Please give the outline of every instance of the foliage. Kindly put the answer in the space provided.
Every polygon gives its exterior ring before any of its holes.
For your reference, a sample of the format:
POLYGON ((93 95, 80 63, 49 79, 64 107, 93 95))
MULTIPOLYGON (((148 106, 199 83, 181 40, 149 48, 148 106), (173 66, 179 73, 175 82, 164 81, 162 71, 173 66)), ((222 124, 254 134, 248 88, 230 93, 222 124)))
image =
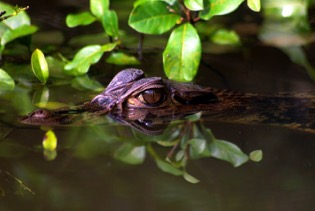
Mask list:
MULTIPOLYGON (((183 176, 183 178, 192 183, 196 183, 200 181, 191 175, 186 171, 187 165, 189 159, 198 159, 207 157, 211 157, 225 161, 231 164, 235 167, 237 167, 249 161, 249 156, 245 154, 242 150, 233 143, 215 138, 210 129, 205 127, 198 118, 201 114, 195 114, 187 119, 187 121, 173 124, 165 131, 163 135, 153 139, 160 145, 166 147, 172 147, 165 159, 161 158, 154 149, 151 144, 147 146, 147 150, 155 160, 157 166, 163 171, 178 176, 183 176)), ((262 150, 257 150, 250 153, 250 159, 256 162, 262 161, 262 150)))
MULTIPOLYGON (((201 43, 198 32, 193 24, 200 20, 210 20, 213 16, 226 14, 235 10, 244 0, 233 1, 229 0, 224 1, 192 0, 187 0, 183 1, 177 0, 139 0, 134 2, 134 7, 129 16, 128 25, 141 34, 157 35, 163 34, 174 28, 170 36, 166 47, 163 53, 163 61, 165 74, 168 78, 180 81, 191 81, 197 74, 202 52, 201 43)), ((66 19, 66 22, 69 27, 82 26, 88 25, 96 21, 101 23, 106 34, 118 44, 113 50, 121 47, 121 41, 119 36, 118 19, 116 12, 110 9, 110 4, 109 0, 90 0, 90 11, 85 11, 78 14, 69 14, 66 19)), ((215 42, 227 44, 230 39, 239 41, 237 35, 233 32, 216 34, 215 42)), ((108 60, 105 61, 120 65, 139 64, 134 60, 126 60, 112 59, 117 55, 114 51, 108 60)), ((258 12, 260 8, 260 0, 247 0, 249 7, 258 12)), ((82 61, 83 71, 76 71, 79 75, 87 72, 91 62, 87 61, 82 61)), ((90 52, 83 48, 73 57, 76 58, 78 54, 83 57, 88 56, 90 52)), ((98 58, 103 54, 99 51, 98 58)), ((98 61, 100 59, 95 59, 94 63, 98 61)), ((120 51, 118 55, 123 54, 120 51)))
POLYGON ((46 160, 54 160, 57 156, 57 150, 56 152, 57 144, 57 138, 53 130, 49 129, 45 134, 44 138, 42 142, 44 158, 45 156, 46 160))
POLYGON ((32 70, 35 76, 40 80, 42 84, 44 84, 46 83, 49 76, 49 71, 47 62, 44 55, 41 50, 37 49, 33 52, 31 59, 31 64, 32 70))
POLYGON ((13 7, 9 5, 2 2, 0 2, 0 8, 11 15, 3 16, 4 12, 0 18, 0 54, 2 54, 6 44, 21 37, 32 34, 37 31, 37 27, 30 24, 30 19, 28 15, 27 15, 25 11, 29 7, 21 8, 17 7, 13 7))
MULTIPOLYGON (((201 41, 198 29, 195 25, 199 20, 210 20, 212 16, 226 14, 232 12, 245 0, 229 1, 187 0, 183 1, 177 0, 139 0, 134 2, 134 6, 129 16, 128 25, 139 33, 150 35, 159 35, 167 33, 172 30, 163 54, 163 61, 165 74, 168 78, 181 81, 191 81, 197 74, 202 52, 201 41)), ((123 45, 122 32, 119 28, 118 21, 119 16, 117 15, 116 11, 111 9, 110 0, 90 0, 90 11, 83 11, 77 14, 69 14, 66 18, 66 24, 70 27, 86 26, 96 22, 100 24, 106 34, 109 38, 109 42, 103 44, 95 43, 84 46, 73 55, 73 59, 69 60, 63 56, 60 52, 54 55, 48 55, 46 59, 42 50, 36 49, 32 53, 30 68, 34 75, 41 84, 51 83, 53 84, 60 83, 60 79, 68 81, 72 78, 77 87, 79 80, 76 78, 86 74, 92 65, 100 61, 106 52, 108 56, 105 61, 111 64, 127 66, 140 64, 139 60, 135 57, 124 52, 125 46, 123 45)), ((1 38, 0 43, 0 54, 3 54, 7 43, 17 40, 22 37, 32 34, 37 31, 37 27, 31 24, 29 16, 25 12, 28 7, 23 8, 10 6, 10 5, 0 2, 1 9, 6 11, 9 15, 5 16, 5 12, 1 12, 0 34, 1 38)), ((240 44, 237 34, 232 31, 221 29, 217 33, 213 33, 213 42, 226 45, 226 44, 240 44)), ((101 90, 101 86, 86 76, 87 82, 93 86, 85 86, 81 83, 80 87, 85 87, 88 89, 101 90)), ((248 0, 248 5, 255 10, 259 10, 259 1, 248 0)), ((12 90, 12 85, 5 83, 1 83, 7 87, 5 91, 12 90)), ((7 70, 6 78, 10 77, 11 71, 7 70)), ((18 81, 21 77, 13 79, 18 81)))
POLYGON ((4 71, 5 70, 0 69, 0 93, 6 91, 13 91, 15 86, 15 82, 14 81, 9 75, 9 74, 4 71))

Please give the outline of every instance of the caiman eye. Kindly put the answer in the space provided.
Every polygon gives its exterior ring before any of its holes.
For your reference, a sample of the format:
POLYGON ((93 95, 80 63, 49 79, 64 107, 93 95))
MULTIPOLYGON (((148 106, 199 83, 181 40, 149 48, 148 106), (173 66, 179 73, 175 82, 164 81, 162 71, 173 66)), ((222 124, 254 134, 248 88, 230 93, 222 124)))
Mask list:
POLYGON ((156 88, 152 89, 148 89, 140 93, 137 97, 138 100, 142 103, 153 106, 162 103, 165 99, 166 97, 165 90, 160 88, 156 88))

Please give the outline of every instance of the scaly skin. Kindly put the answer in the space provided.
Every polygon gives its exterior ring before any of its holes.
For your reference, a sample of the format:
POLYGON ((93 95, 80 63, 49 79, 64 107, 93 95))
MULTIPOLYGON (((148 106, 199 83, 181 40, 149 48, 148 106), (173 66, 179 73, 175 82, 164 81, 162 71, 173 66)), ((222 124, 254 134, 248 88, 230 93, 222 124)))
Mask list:
POLYGON ((271 96, 248 93, 235 92, 226 90, 218 90, 210 88, 203 88, 199 86, 185 83, 178 83, 157 77, 145 78, 143 72, 137 69, 126 69, 117 74, 105 90, 91 101, 72 109, 67 108, 49 111, 47 110, 38 110, 21 119, 22 123, 37 125, 78 125, 86 123, 97 123, 97 117, 108 114, 113 118, 123 122, 127 124, 135 121, 142 122, 149 121, 154 124, 154 122, 166 122, 202 111, 207 118, 212 120, 232 122, 266 124, 275 124, 315 132, 315 97, 310 94, 282 94, 271 96))

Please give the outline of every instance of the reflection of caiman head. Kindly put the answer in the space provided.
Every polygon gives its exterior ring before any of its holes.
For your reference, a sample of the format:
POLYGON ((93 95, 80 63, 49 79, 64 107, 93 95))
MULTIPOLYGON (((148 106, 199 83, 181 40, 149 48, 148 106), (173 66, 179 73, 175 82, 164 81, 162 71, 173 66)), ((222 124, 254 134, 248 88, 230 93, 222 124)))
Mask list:
POLYGON ((127 69, 118 73, 112 80, 104 92, 98 95, 92 100, 92 104, 96 104, 105 109, 110 110, 116 108, 120 110, 133 109, 147 109, 174 108, 183 105, 191 105, 206 104, 218 102, 216 95, 212 92, 210 88, 202 88, 199 86, 186 83, 178 83, 157 77, 145 78, 143 71, 136 69, 127 69))

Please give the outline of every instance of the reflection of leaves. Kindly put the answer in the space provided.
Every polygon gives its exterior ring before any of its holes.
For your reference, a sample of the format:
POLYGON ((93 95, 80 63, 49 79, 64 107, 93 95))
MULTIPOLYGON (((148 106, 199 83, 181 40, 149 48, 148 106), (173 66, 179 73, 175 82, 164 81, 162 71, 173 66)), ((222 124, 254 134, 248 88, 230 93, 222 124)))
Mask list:
POLYGON ((158 159, 155 160, 158 167, 163 171, 174 175, 177 176, 183 175, 183 171, 178 168, 174 166, 168 162, 158 159))
POLYGON ((255 150, 251 152, 249 156, 252 161, 257 162, 261 161, 263 157, 263 154, 262 150, 255 150))
POLYGON ((114 157, 119 160, 129 164, 142 164, 145 158, 145 146, 136 146, 131 143, 123 143, 115 152, 114 157))
POLYGON ((209 145, 209 150, 212 156, 219 159, 224 160, 229 162, 235 167, 239 166, 248 161, 248 156, 241 151, 241 149, 232 143, 226 141, 220 140, 216 140, 209 145))
POLYGON ((195 159, 203 157, 214 157, 219 159, 224 160, 230 163, 236 167, 248 161, 248 156, 241 151, 237 146, 230 142, 225 141, 216 139, 213 135, 209 129, 202 127, 195 127, 194 129, 195 131, 194 136, 198 138, 193 138, 188 141, 188 143, 190 146, 190 154, 189 154, 191 158, 195 159))

